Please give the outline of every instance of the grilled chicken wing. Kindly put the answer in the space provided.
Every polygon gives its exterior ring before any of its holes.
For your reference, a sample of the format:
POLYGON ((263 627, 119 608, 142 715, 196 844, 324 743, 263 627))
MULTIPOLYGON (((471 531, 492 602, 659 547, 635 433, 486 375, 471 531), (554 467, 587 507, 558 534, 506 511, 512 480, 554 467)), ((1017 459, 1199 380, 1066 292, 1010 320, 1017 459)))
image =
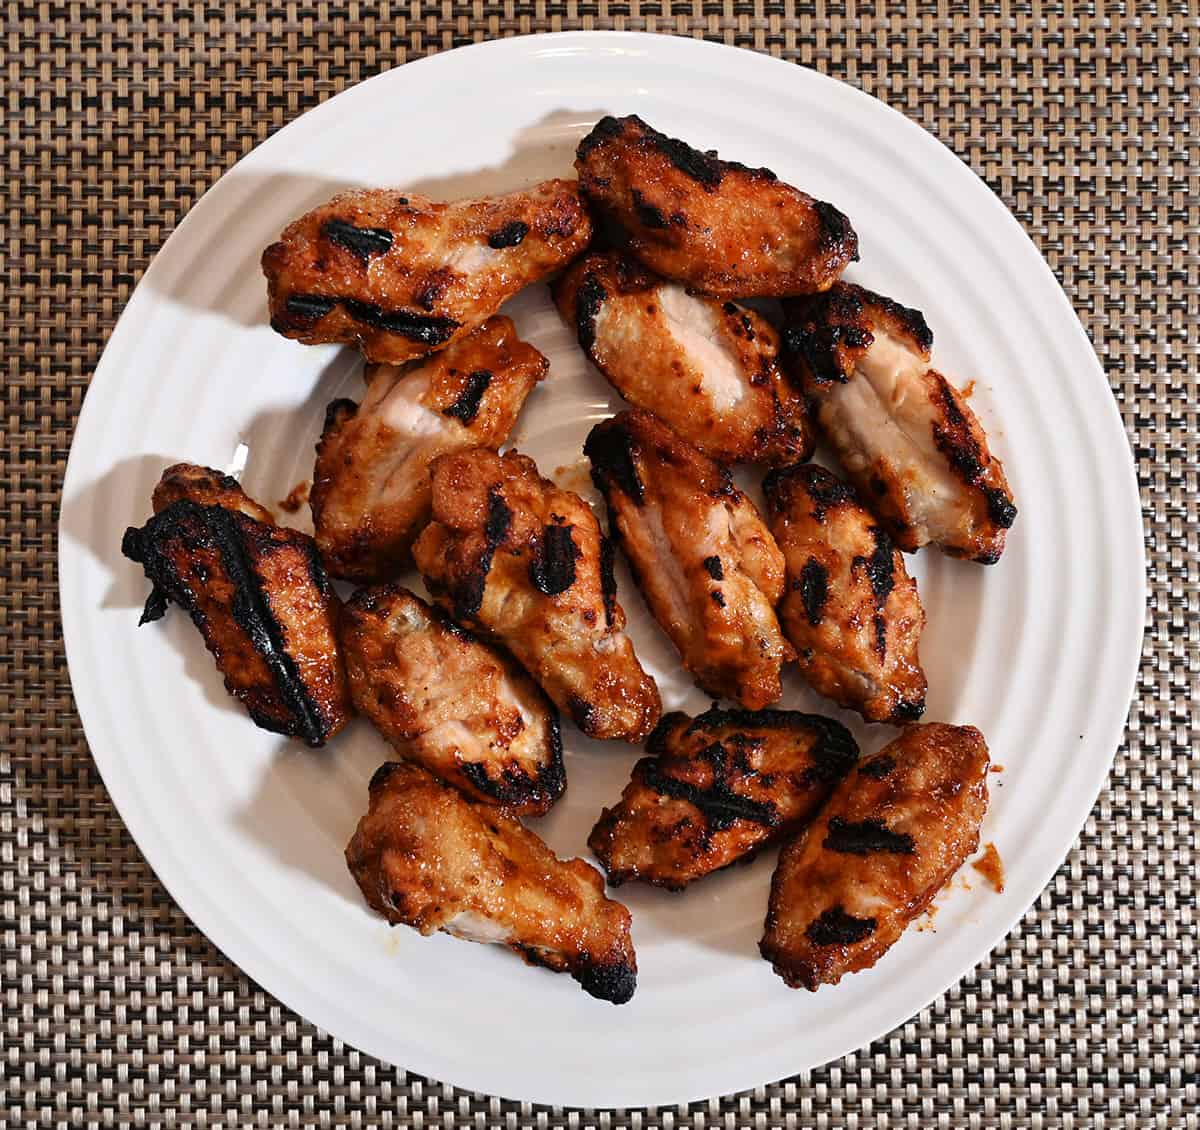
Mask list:
POLYGON ((605 897, 602 876, 583 860, 560 861, 539 837, 499 810, 472 803, 416 765, 396 762, 383 765, 370 781, 370 804, 346 850, 347 863, 368 904, 392 923, 404 923, 427 935, 439 929, 468 940, 508 945, 528 963, 568 973, 592 996, 618 1004, 628 1002, 636 988, 636 959, 630 935, 631 916, 624 906, 605 897))
POLYGON ((161 619, 172 600, 190 614, 224 677, 227 690, 244 704, 257 726, 320 746, 343 726, 351 711, 344 670, 335 635, 336 600, 311 537, 273 524, 266 511, 244 495, 236 481, 209 469, 182 464, 169 468, 154 493, 155 515, 142 528, 128 527, 122 542, 123 555, 140 564, 153 586, 140 623, 161 619))
POLYGON ((559 797, 566 784, 557 711, 534 681, 509 657, 488 647, 448 618, 440 609, 433 609, 403 587, 395 584, 360 590, 348 601, 340 620, 339 635, 354 703, 403 757, 415 761, 472 798, 502 806, 515 815, 543 815, 559 797))
POLYGON ((614 252, 588 255, 552 284, 553 296, 566 323, 576 331, 581 346, 618 392, 634 405, 652 411, 703 452, 723 462, 758 462, 776 465, 802 460, 812 452, 813 436, 802 397, 782 375, 776 361, 780 339, 768 322, 753 311, 689 292, 685 287, 653 276, 629 257, 614 252))
POLYGON ((1017 512, 999 459, 990 454, 983 429, 962 396, 946 378, 929 366, 932 335, 920 313, 857 286, 839 283, 825 294, 787 304, 790 325, 786 337, 789 361, 815 408, 817 420, 862 497, 885 524, 900 548, 911 552, 931 542, 950 555, 988 564, 998 562, 1017 512))
POLYGON ((889 949, 978 846, 979 828, 987 806, 988 751, 981 733, 972 727, 929 724, 911 726, 879 753, 863 762, 838 786, 820 817, 783 849, 772 883, 762 954, 789 985, 814 990, 821 984, 836 984, 843 975, 871 967, 889 949))
POLYGON ((720 297, 777 296, 807 293, 827 288, 858 254, 857 238, 847 218, 835 208, 778 180, 772 172, 721 160, 660 133, 635 116, 602 118, 578 146, 576 164, 582 192, 591 204, 622 227, 628 249, 656 272, 720 297))
POLYGON ((329 342, 356 344, 371 361, 401 363, 445 346, 473 330, 516 293, 572 260, 589 242, 592 228, 574 182, 553 179, 528 190, 491 198, 440 204, 421 196, 381 188, 344 192, 291 224, 263 254, 262 266, 268 281, 271 324, 281 334, 311 344, 329 342))
POLYGON ((414 369, 404 370, 385 364, 368 369, 369 388, 361 406, 345 399, 333 402, 327 411, 325 429, 319 442, 311 499, 316 539, 329 571, 336 576, 360 582, 387 580, 408 564, 411 543, 429 517, 431 489, 428 466, 438 455, 475 446, 498 448, 507 438, 527 396, 548 370, 548 362, 536 349, 520 340, 510 319, 499 315, 414 369))
POLYGON ((788 590, 777 610, 784 630, 799 654, 800 668, 808 682, 818 691, 843 706, 858 710, 868 721, 913 722, 923 714, 927 681, 919 662, 918 642, 926 620, 915 582, 907 573, 902 554, 894 548, 891 538, 860 503, 852 487, 817 465, 809 464, 771 473, 764 485, 773 534, 787 561, 788 590))
POLYGON ((433 519, 414 546, 413 555, 434 598, 458 621, 476 628, 505 645, 553 699, 589 737, 641 740, 653 729, 662 711, 657 687, 639 663, 624 628, 625 615, 616 598, 611 545, 603 538, 592 510, 578 496, 541 477, 533 460, 510 451, 502 457, 484 448, 443 456, 433 463, 433 519))
POLYGON ((694 719, 678 712, 665 716, 645 748, 652 755, 639 760, 617 806, 603 812, 587 843, 606 869, 613 886, 633 878, 677 890, 798 830, 813 819, 837 782, 853 768, 859 752, 849 732, 836 721, 793 711, 721 710, 715 706, 694 719))
POLYGON ((776 701, 781 695, 780 667, 795 655, 783 636, 774 611, 784 586, 784 560, 753 502, 734 486, 729 472, 686 443, 652 414, 634 409, 594 426, 585 444, 595 483, 606 499, 613 536, 625 553, 648 606, 702 689, 713 696, 735 699, 748 709, 757 709, 776 701))

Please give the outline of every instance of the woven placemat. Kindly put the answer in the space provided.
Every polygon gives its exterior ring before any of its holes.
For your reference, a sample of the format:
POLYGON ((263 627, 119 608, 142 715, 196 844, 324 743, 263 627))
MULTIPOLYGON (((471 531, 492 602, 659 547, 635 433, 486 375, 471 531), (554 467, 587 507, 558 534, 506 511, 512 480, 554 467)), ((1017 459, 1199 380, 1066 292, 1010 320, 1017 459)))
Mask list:
POLYGON ((1196 1126, 1195 803, 1200 775, 1190 760, 1200 688, 1200 533, 1196 391, 1200 188, 1196 109, 1200 3, 1081 4, 778 2, 774 0, 601 0, 409 3, 14 3, 0 11, 3 178, 4 475, 0 482, 0 1032, 4 1082, 0 1125, 331 1125, 657 1127, 1196 1126), (787 1082, 681 1109, 601 1114, 542 1109, 459 1091, 374 1061, 316 1030, 247 980, 179 912, 131 841, 94 768, 73 706, 57 614, 55 533, 60 487, 74 420, 107 335, 148 260, 203 189, 276 128, 345 86, 407 60, 486 37, 582 27, 647 30, 715 38, 812 66, 878 95, 934 133, 971 165, 1015 212, 1061 279, 1105 365, 1137 456, 1151 562, 1149 625, 1137 695, 1113 774, 1074 851, 1018 929, 957 987, 871 1048, 787 1082))

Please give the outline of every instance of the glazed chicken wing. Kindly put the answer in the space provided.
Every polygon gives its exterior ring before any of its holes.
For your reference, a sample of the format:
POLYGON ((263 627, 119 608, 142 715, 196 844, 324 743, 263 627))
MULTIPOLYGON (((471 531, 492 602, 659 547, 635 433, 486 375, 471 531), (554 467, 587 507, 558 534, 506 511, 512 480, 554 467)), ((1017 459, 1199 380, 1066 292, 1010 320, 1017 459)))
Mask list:
POLYGON ((838 781, 852 769, 859 752, 849 732, 837 722, 819 716, 779 710, 749 711, 714 708, 693 719, 679 712, 665 716, 645 748, 652 755, 639 760, 618 805, 603 812, 588 841, 614 886, 632 878, 677 890, 798 830, 812 820, 838 781))
POLYGON ((988 750, 980 732, 972 727, 929 724, 911 726, 879 753, 863 762, 838 786, 820 817, 783 849, 772 883, 762 954, 789 985, 814 990, 821 984, 836 984, 843 975, 871 967, 893 945, 978 846, 980 825, 987 807, 988 750))
POLYGON ((847 218, 835 208, 779 181, 772 172, 725 161, 660 133, 635 116, 602 118, 578 146, 576 165, 583 194, 599 212, 619 225, 629 250, 657 273, 722 298, 803 294, 827 288, 858 254, 857 238, 847 218))
POLYGON ((358 345, 368 360, 398 364, 426 354, 470 333, 517 292, 566 264, 584 249, 591 238, 591 224, 573 181, 551 180, 528 190, 493 198, 441 203, 417 195, 379 188, 344 192, 291 224, 263 254, 262 266, 268 281, 271 324, 280 334, 311 344, 332 342, 358 345))
POLYGON ((395 584, 360 590, 346 603, 339 630, 353 702, 403 757, 420 764, 473 799, 500 805, 515 815, 543 815, 566 788, 558 713, 539 687, 511 658, 489 647, 405 589, 395 584))
POLYGON ((541 477, 533 460, 511 451, 502 456, 482 448, 440 457, 433 465, 433 519, 414 546, 413 555, 433 596, 455 618, 505 645, 553 699, 589 737, 641 740, 652 730, 662 710, 656 684, 641 668, 624 628, 625 615, 616 598, 611 545, 603 538, 592 510, 578 496, 541 477))
POLYGON ((889 535, 860 503, 854 489, 814 463, 771 473, 764 484, 773 534, 787 561, 788 589, 777 610, 785 632, 799 654, 800 668, 808 682, 818 691, 843 706, 858 710, 868 722, 911 722, 922 716, 927 682, 919 661, 918 642, 926 620, 916 587, 889 535))
POLYGON ((568 973, 592 996, 617 1004, 628 1002, 636 988, 636 959, 630 935, 631 916, 624 906, 605 897, 602 876, 583 860, 560 861, 539 837, 497 809, 473 803, 414 764, 400 762, 384 764, 370 781, 370 804, 346 850, 347 863, 368 904, 392 923, 409 925, 427 935, 439 930, 473 941, 504 944, 529 963, 568 973))
POLYGON ((342 399, 329 405, 317 456, 311 500, 316 540, 331 574, 362 583, 389 579, 409 563, 411 543, 429 517, 431 489, 428 466, 438 455, 475 446, 497 448, 506 440, 529 393, 548 370, 548 361, 535 349, 520 340, 510 319, 498 315, 414 369, 403 370, 391 365, 368 367, 368 391, 360 406, 342 399))
POLYGON ((780 667, 795 655, 782 634, 774 610, 784 586, 784 559, 753 502, 734 486, 729 472, 685 442, 652 414, 635 409, 596 425, 585 444, 595 483, 606 499, 613 536, 624 551, 648 606, 702 689, 714 696, 734 699, 748 709, 757 709, 776 701, 781 695, 780 667))
POLYGON ((858 491, 887 527, 899 547, 910 552, 926 544, 936 544, 949 555, 988 564, 998 562, 1017 512, 999 459, 990 454, 984 430, 963 397, 945 377, 930 367, 932 336, 921 314, 862 288, 839 282, 826 294, 789 303, 788 358, 815 408, 816 418, 858 491))
POLYGON ((273 524, 267 511, 245 496, 235 480, 209 469, 182 464, 169 468, 154 493, 155 515, 143 527, 126 529, 122 544, 123 555, 140 564, 153 586, 140 623, 161 619, 171 600, 190 614, 224 677, 227 690, 244 704, 257 726, 320 746, 343 726, 350 712, 344 669, 335 634, 336 600, 311 537, 273 524))
POLYGON ((803 460, 812 452, 813 436, 802 396, 782 375, 776 361, 780 339, 768 322, 751 310, 689 292, 684 286, 657 278, 626 256, 612 252, 588 255, 552 284, 553 296, 565 321, 577 334, 581 346, 618 392, 633 405, 652 411, 703 452, 719 461, 782 464, 803 460))

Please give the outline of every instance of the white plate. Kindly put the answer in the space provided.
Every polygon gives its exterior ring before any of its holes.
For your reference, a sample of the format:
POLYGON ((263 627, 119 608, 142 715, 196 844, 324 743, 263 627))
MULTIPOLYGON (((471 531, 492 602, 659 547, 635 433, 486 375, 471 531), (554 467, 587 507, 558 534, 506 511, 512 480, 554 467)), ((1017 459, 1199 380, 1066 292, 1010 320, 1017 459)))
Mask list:
MULTIPOLYGON (((1019 226, 979 179, 928 134, 870 97, 807 70, 742 51, 648 34, 575 33, 514 39, 451 52, 380 75, 301 117, 241 161, 196 205, 153 262, 116 327, 86 398, 69 460, 60 535, 62 618, 73 686, 93 754, 126 824, 167 888, 201 929, 255 980, 322 1028, 375 1055, 438 1079, 514 1098, 589 1106, 669 1103, 743 1089, 825 1062, 889 1031, 955 982, 1005 936, 1062 861, 1096 797, 1120 738, 1139 654, 1144 602, 1141 514, 1129 450, 1107 383, 1064 295, 1019 226), (914 561, 930 623, 921 645, 931 687, 927 718, 978 724, 1001 766, 983 836, 998 845, 1009 879, 1001 896, 970 870, 941 901, 931 930, 911 930, 875 969, 813 994, 789 991, 756 954, 773 857, 712 877, 681 896, 626 887, 641 972, 634 1002, 619 1009, 586 997, 570 979, 524 967, 507 951, 388 927, 364 907, 341 852, 365 804, 368 777, 389 751, 361 721, 321 753, 256 730, 225 692, 193 626, 176 610, 158 625, 135 627, 147 583, 118 550, 123 529, 148 517, 150 490, 164 464, 181 458, 225 467, 240 440, 250 445, 245 486, 269 503, 312 474, 312 449, 326 402, 358 391, 357 363, 347 352, 290 343, 268 329, 259 254, 289 220, 348 184, 396 185, 447 197, 501 191, 570 172, 574 144, 602 112, 636 112, 661 129, 755 166, 763 164, 848 213, 861 238, 862 260, 848 275, 924 310, 935 331, 938 368, 975 385, 973 402, 1004 461, 1021 511, 1002 562, 990 570, 923 552, 914 561)), ((619 405, 606 384, 587 366, 539 286, 510 305, 521 329, 553 362, 518 426, 518 445, 575 486, 587 428, 619 405)), ((579 854, 599 808, 619 795, 636 750, 587 742, 567 728, 569 793, 540 829, 559 854, 579 854)), ((671 707, 702 708, 626 577, 621 580, 637 646, 671 707)), ((791 674, 784 705, 834 712, 791 674)), ((880 747, 893 731, 855 726, 865 752, 880 747)))

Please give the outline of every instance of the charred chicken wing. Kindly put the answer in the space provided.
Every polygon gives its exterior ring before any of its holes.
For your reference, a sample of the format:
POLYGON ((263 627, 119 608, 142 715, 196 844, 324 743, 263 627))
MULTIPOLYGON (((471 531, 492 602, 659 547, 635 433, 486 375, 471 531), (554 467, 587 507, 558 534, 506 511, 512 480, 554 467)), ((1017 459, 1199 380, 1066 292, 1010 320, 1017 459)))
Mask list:
POLYGON ((841 705, 857 710, 870 722, 912 722, 924 711, 926 684, 917 649, 926 618, 915 585, 889 535, 860 503, 852 487, 818 465, 810 464, 771 473, 764 484, 772 531, 787 561, 788 588, 778 611, 784 630, 798 652, 801 671, 815 689, 841 705))
POLYGON ((439 203, 417 195, 379 188, 344 192, 291 224, 263 254, 262 265, 268 281, 271 324, 280 334, 311 344, 329 342, 356 344, 370 361, 401 363, 443 347, 471 332, 517 292, 566 264, 587 246, 592 228, 574 182, 553 179, 528 190, 493 198, 439 203))
POLYGON ((585 445, 596 486, 606 498, 613 536, 625 552, 647 604, 703 690, 716 697, 732 698, 753 711, 781 697, 781 665, 795 656, 783 636, 774 611, 784 587, 784 559, 753 502, 733 485, 729 472, 693 448, 650 413, 634 409, 595 426, 585 445))
POLYGON ((577 334, 581 346, 618 392, 633 405, 652 411, 703 452, 720 461, 781 464, 803 460, 812 451, 813 437, 802 397, 782 375, 776 361, 780 339, 768 322, 753 311, 689 292, 684 286, 657 278, 627 256, 612 252, 587 256, 552 284, 553 295, 564 320, 577 334))
POLYGON ((508 945, 528 963, 568 973, 592 996, 618 1004, 628 1002, 636 988, 636 959, 630 935, 631 916, 624 906, 605 897, 602 876, 583 860, 560 861, 539 837, 497 809, 473 803, 414 764, 396 762, 383 765, 371 780, 369 806, 346 850, 347 863, 368 904, 394 924, 404 923, 427 935, 439 930, 470 940, 508 945))
POLYGON ((933 337, 920 313, 859 287, 838 282, 828 293, 788 304, 789 327, 786 338, 789 361, 814 406, 816 418, 862 497, 883 521, 899 547, 910 552, 930 542, 950 555, 987 564, 998 562, 1017 513, 1000 459, 990 454, 984 430, 959 391, 929 364, 933 337))
POLYGON ((814 990, 821 984, 836 984, 843 975, 871 967, 897 940, 978 846, 980 824, 987 808, 988 751, 982 735, 972 727, 930 724, 912 726, 876 755, 862 762, 837 788, 820 816, 783 849, 772 883, 762 954, 789 985, 814 990))
POLYGON ((599 212, 619 225, 629 250, 656 272, 719 297, 778 296, 810 293, 827 288, 858 254, 857 238, 847 218, 835 208, 782 182, 767 169, 752 169, 697 150, 652 128, 635 116, 602 118, 578 146, 576 164, 582 191, 599 212))
POLYGON ((391 365, 368 367, 368 391, 360 406, 343 399, 330 404, 318 449, 311 500, 316 540, 331 574, 362 583, 388 579, 408 564, 411 543, 429 517, 431 489, 428 466, 438 455, 475 446, 497 448, 506 440, 529 393, 546 372, 549 364, 537 350, 518 339, 511 319, 499 315, 414 369, 403 370, 391 365))
POLYGON ((558 713, 535 682, 507 655, 496 652, 398 584, 359 590, 345 606, 339 630, 353 702, 403 757, 418 763, 474 799, 500 805, 514 814, 543 815, 563 792, 565 781, 558 713))
POLYGON ((235 481, 210 469, 181 464, 168 469, 154 494, 155 515, 142 528, 127 528, 121 545, 124 555, 142 566, 153 586, 140 623, 161 619, 171 600, 190 614, 224 677, 227 690, 243 703, 258 726, 320 746, 346 723, 350 708, 343 663, 335 635, 336 599, 311 537, 273 524, 264 509, 245 496, 235 481))
POLYGON ((595 738, 643 739, 657 723, 662 707, 655 682, 643 670, 624 631, 625 615, 616 598, 611 546, 602 535, 595 516, 583 500, 540 476, 534 461, 511 450, 502 457, 484 448, 441 456, 433 465, 433 519, 413 547, 414 558, 436 600, 457 619, 505 645, 562 709, 567 710, 584 733, 595 738))
POLYGON ((646 746, 649 756, 639 761, 618 805, 603 812, 588 841, 615 886, 634 878, 676 890, 798 830, 813 819, 837 782, 853 768, 859 751, 849 732, 837 722, 819 716, 779 710, 722 710, 715 707, 694 719, 679 713, 666 715, 646 746))

